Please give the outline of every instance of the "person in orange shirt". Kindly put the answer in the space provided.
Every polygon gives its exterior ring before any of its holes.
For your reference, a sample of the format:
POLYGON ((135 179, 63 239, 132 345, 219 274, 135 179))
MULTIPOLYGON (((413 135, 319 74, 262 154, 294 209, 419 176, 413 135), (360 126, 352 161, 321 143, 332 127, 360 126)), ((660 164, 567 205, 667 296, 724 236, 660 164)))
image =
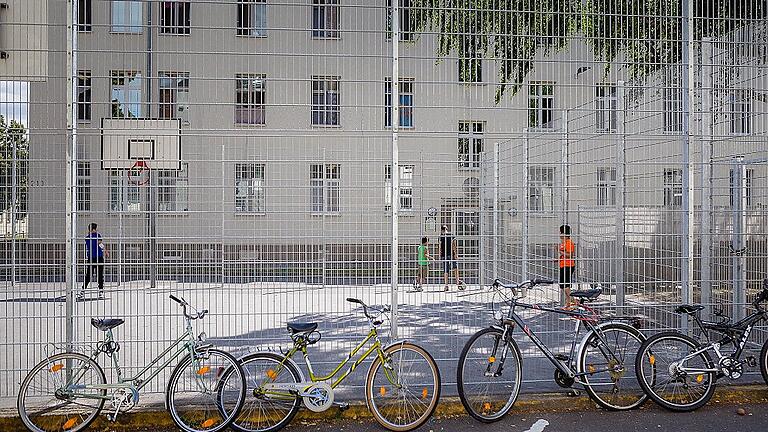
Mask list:
POLYGON ((571 231, 571 226, 567 225, 561 225, 559 230, 560 234, 559 255, 559 287, 564 290, 566 297, 566 307, 572 305, 571 290, 571 283, 573 274, 575 270, 575 245, 570 237, 571 231))

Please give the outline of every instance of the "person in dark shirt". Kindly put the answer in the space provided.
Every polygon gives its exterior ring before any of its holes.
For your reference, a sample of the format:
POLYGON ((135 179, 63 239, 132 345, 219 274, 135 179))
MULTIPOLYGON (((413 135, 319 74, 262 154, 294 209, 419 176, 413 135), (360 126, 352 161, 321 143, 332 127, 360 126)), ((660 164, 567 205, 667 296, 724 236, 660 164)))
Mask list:
POLYGON ((97 230, 97 224, 92 222, 89 226, 89 232, 85 239, 85 246, 87 266, 86 267, 86 273, 83 287, 81 291, 78 295, 78 299, 83 299, 85 292, 91 280, 92 273, 95 269, 97 276, 99 294, 99 299, 104 299, 104 281, 103 272, 105 259, 109 254, 104 245, 101 234, 97 230))
POLYGON ((445 286, 444 290, 449 292, 449 273, 453 270, 455 281, 459 290, 464 290, 465 286, 464 282, 460 278, 457 264, 458 258, 458 250, 456 238, 449 234, 447 225, 442 225, 441 230, 441 234, 439 240, 439 257, 443 264, 443 273, 445 286))

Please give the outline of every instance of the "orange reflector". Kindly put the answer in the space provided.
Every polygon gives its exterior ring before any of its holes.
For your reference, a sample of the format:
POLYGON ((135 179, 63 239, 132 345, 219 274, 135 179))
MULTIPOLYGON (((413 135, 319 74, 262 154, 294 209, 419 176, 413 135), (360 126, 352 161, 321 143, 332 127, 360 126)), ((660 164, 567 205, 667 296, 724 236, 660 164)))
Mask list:
POLYGON ((649 360, 650 364, 653 365, 655 364, 655 357, 654 355, 650 355, 649 360))
POLYGON ((206 420, 200 425, 204 428, 208 428, 214 425, 217 422, 213 419, 210 419, 210 418, 206 420))
POLYGON ((387 391, 385 387, 381 387, 379 392, 382 397, 386 395, 387 391))
POLYGON ((701 375, 697 375, 696 380, 699 384, 700 383, 704 380, 704 376, 700 374, 701 375))
POLYGON ((424 388, 422 391, 422 398, 425 399, 427 398, 428 394, 428 392, 427 388, 424 388))
POLYGON ((63 424, 63 429, 69 429, 73 427, 77 422, 76 418, 72 418, 68 420, 63 424))
POLYGON ((277 376, 277 374, 274 370, 270 369, 266 371, 266 375, 269 376, 267 377, 274 380, 277 376))
POLYGON ((64 368, 63 364, 56 364, 50 368, 50 371, 55 373, 64 368))
POLYGON ((490 364, 491 363, 494 363, 496 359, 494 356, 490 356, 488 360, 490 364))
POLYGON ((590 373, 594 373, 596 370, 595 366, 590 364, 589 366, 588 364, 588 370, 590 373))
POLYGON ((202 367, 203 368, 198 369, 197 374, 199 375, 203 375, 209 372, 210 371, 210 367, 206 366, 202 367))
POLYGON ((487 402, 486 401, 483 405, 483 409, 487 411, 489 411, 491 408, 491 404, 487 402))

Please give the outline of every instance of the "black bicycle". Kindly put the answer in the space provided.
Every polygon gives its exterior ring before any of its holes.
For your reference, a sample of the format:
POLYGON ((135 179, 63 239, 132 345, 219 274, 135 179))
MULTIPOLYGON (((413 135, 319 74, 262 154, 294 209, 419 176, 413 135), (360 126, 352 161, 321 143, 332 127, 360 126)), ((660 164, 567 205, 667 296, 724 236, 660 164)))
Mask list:
POLYGON ((522 377, 522 357, 517 344, 512 336, 514 329, 518 326, 555 367, 554 378, 557 384, 566 388, 579 384, 583 386, 591 398, 601 406, 611 410, 627 410, 640 406, 648 398, 635 382, 634 357, 645 338, 635 327, 619 319, 605 319, 587 305, 602 293, 602 289, 596 288, 574 292, 570 295, 578 301, 574 309, 553 308, 535 304, 522 303, 517 300, 522 289, 553 284, 551 280, 537 279, 507 286, 496 279, 492 287, 510 307, 505 315, 500 309, 494 312, 495 323, 473 335, 465 345, 459 359, 457 381, 460 398, 467 412, 477 420, 488 423, 499 420, 511 409, 519 394, 522 377), (575 320, 574 337, 568 354, 555 354, 543 343, 516 312, 516 308, 532 309, 566 316, 575 320), (579 334, 582 328, 587 331, 577 345, 579 334))
MULTIPOLYGON (((720 312, 714 313, 718 318, 717 322, 703 321, 700 316, 700 312, 705 307, 700 305, 679 305, 674 312, 688 315, 697 325, 701 335, 699 340, 677 331, 662 332, 649 337, 642 345, 636 358, 636 371, 638 380, 644 390, 652 400, 661 406, 674 411, 693 411, 705 405, 714 394, 716 382, 721 376, 736 380, 743 375, 744 365, 756 366, 757 361, 751 356, 741 359, 746 344, 754 326, 764 320, 768 320, 768 312, 761 305, 768 297, 768 278, 763 283, 763 288, 752 303, 756 311, 736 323, 720 312)), ((762 346, 759 361, 763 378, 768 385, 768 340, 762 346)))

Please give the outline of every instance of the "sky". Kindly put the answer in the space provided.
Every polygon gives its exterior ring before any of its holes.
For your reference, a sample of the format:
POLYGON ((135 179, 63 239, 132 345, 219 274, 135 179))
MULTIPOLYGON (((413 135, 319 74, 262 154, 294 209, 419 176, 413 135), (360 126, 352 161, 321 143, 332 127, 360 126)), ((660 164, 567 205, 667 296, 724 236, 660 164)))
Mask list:
POLYGON ((7 119, 14 119, 28 126, 28 112, 29 86, 27 82, 15 81, 0 81, 0 115, 2 115, 7 119))

